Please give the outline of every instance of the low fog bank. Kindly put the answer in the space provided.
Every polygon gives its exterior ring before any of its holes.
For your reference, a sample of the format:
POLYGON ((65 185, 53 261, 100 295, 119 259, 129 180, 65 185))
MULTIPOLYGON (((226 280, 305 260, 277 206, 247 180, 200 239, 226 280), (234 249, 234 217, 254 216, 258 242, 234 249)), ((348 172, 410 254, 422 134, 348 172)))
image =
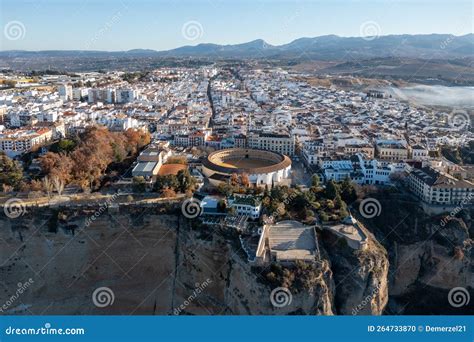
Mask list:
POLYGON ((388 93, 397 98, 414 102, 426 105, 437 105, 457 107, 474 107, 474 87, 454 87, 438 86, 419 85, 415 86, 398 88, 391 87, 386 89, 388 93))

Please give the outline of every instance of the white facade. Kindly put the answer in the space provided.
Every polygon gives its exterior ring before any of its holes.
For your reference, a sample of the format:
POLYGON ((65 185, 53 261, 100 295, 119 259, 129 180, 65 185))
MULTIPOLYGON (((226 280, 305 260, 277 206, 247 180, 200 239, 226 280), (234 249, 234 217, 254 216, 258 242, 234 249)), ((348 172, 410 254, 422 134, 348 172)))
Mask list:
POLYGON ((343 181, 346 177, 359 184, 368 184, 383 185, 390 184, 391 182, 390 176, 395 173, 409 171, 409 166, 403 162, 396 162, 380 161, 373 159, 364 159, 364 156, 360 152, 349 159, 350 160, 321 160, 320 165, 324 172, 326 180, 343 181))
POLYGON ((405 141, 397 140, 377 140, 376 143, 377 158, 385 160, 397 161, 400 160, 408 160, 409 149, 405 141))
POLYGON ((83 98, 85 98, 88 94, 88 89, 82 88, 73 88, 72 91, 72 97, 74 101, 79 101, 83 98))
POLYGON ((138 97, 138 93, 136 90, 130 89, 117 89, 116 92, 116 100, 115 98, 116 103, 126 103, 133 102, 138 97))
POLYGON ((321 141, 309 141, 304 143, 303 142, 302 155, 304 159, 308 165, 315 165, 317 164, 320 157, 325 156, 324 147, 321 141))
POLYGON ((458 205, 462 203, 471 203, 474 197, 474 185, 466 180, 459 180, 448 174, 441 173, 431 168, 426 167, 421 169, 415 169, 410 173, 409 180, 410 190, 423 201, 429 204, 446 205, 458 205))
POLYGON ((230 207, 235 209, 236 214, 248 216, 253 219, 259 219, 262 207, 260 200, 259 200, 252 197, 244 196, 241 197, 232 197, 228 199, 228 203, 230 207))
POLYGON ((295 139, 293 135, 287 134, 260 133, 259 133, 250 133, 247 137, 247 146, 250 148, 267 150, 275 152, 282 154, 291 156, 295 154, 295 139))
POLYGON ((60 98, 64 101, 68 101, 73 99, 73 89, 71 85, 67 84, 63 84, 58 86, 58 91, 60 98))
POLYGON ((425 148, 420 146, 414 146, 412 149, 412 159, 417 160, 424 160, 429 158, 429 153, 428 149, 425 148))
POLYGON ((51 140, 53 135, 53 131, 47 128, 42 128, 37 130, 20 130, 4 132, 0 133, 0 151, 4 152, 9 156, 15 156, 29 151, 37 145, 39 145, 51 140))

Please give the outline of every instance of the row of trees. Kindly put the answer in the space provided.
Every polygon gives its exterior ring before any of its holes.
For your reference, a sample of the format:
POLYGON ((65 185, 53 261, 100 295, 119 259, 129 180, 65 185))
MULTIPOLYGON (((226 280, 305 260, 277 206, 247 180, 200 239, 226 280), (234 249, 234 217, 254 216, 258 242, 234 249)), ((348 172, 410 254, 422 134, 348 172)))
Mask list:
POLYGON ((250 182, 248 174, 244 173, 240 174, 233 173, 230 178, 228 182, 218 184, 218 190, 222 195, 229 196, 234 193, 258 195, 264 191, 259 187, 255 186, 250 188, 250 182))
POLYGON ((65 184, 75 184, 79 186, 83 189, 93 189, 99 186, 101 178, 112 163, 123 163, 127 157, 134 157, 138 154, 139 150, 150 142, 150 137, 149 133, 130 129, 122 133, 110 132, 106 128, 96 127, 92 127, 87 129, 80 137, 77 144, 69 140, 65 140, 59 143, 56 152, 51 151, 41 157, 40 162, 44 175, 52 179, 57 179, 65 184))
POLYGON ((2 152, 0 155, 0 186, 2 192, 10 192, 15 190, 20 191, 37 192, 42 191, 46 192, 49 197, 55 190, 60 196, 64 189, 66 183, 56 176, 51 178, 47 176, 40 180, 33 180, 28 183, 23 176, 23 168, 19 162, 10 158, 2 152))

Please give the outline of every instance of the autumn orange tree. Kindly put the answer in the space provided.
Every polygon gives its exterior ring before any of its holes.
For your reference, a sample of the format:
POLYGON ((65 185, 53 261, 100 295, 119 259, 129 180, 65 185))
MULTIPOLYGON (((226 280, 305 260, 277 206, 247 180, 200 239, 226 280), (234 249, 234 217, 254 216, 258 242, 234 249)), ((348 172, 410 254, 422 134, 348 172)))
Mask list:
POLYGON ((106 128, 93 126, 87 129, 80 137, 80 143, 72 151, 65 153, 59 153, 49 152, 41 158, 41 165, 44 174, 52 179, 57 178, 63 181, 67 184, 71 183, 75 183, 85 190, 97 187, 108 166, 115 161, 119 163, 129 156, 135 156, 145 146, 150 143, 150 134, 146 132, 130 129, 123 133, 119 132, 111 132, 106 128))

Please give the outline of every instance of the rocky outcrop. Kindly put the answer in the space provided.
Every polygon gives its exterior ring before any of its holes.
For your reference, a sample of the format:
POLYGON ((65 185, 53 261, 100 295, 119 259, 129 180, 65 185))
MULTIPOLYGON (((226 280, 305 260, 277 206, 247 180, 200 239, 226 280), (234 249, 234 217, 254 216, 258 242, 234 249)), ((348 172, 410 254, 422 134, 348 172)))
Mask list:
POLYGON ((9 304, 2 314, 141 314, 145 315, 192 314, 268 315, 293 314, 329 315, 334 313, 333 305, 334 287, 329 262, 320 263, 320 275, 312 288, 303 291, 291 289, 291 300, 282 307, 274 306, 270 299, 273 288, 265 279, 263 269, 257 269, 248 264, 237 239, 207 227, 193 227, 192 222, 181 217, 174 212, 175 208, 166 208, 166 212, 158 208, 128 208, 118 213, 102 212, 93 219, 94 211, 76 211, 43 209, 30 212, 17 219, 0 218, 0 276, 5 286, 0 291, 0 302, 9 304), (114 301, 98 305, 92 293, 100 288, 109 288, 114 301), (33 283, 16 298, 12 298, 19 283, 24 283, 31 278, 33 283))
POLYGON ((338 314, 347 315, 381 315, 384 311, 386 305, 388 301, 388 272, 389 266, 387 253, 383 247, 378 243, 374 236, 363 227, 359 226, 368 237, 366 248, 357 250, 349 247, 345 239, 336 235, 329 230, 324 230, 321 234, 322 241, 329 254, 334 274, 335 288, 335 304, 338 314))
POLYGON ((467 306, 456 307, 450 304, 448 298, 449 291, 454 288, 462 288, 474 295, 473 259, 472 220, 472 209, 458 207, 450 213, 435 216, 426 214, 417 203, 398 199, 398 198, 379 198, 382 209, 379 216, 371 220, 365 220, 370 226, 371 231, 375 232, 389 253, 390 266, 389 289, 390 301, 387 314, 464 314, 468 312, 467 306))
POLYGON ((299 314, 326 315, 332 314, 333 299, 331 290, 332 282, 332 274, 327 263, 321 266, 321 276, 318 282, 311 288, 304 291, 296 291, 290 287, 288 296, 282 306, 274 306, 271 300, 273 288, 265 278, 265 269, 253 267, 248 263, 239 242, 235 237, 226 235, 207 226, 193 227, 189 221, 181 219, 178 237, 176 283, 173 289, 173 313, 177 314, 248 315, 281 315, 294 313, 299 314), (192 292, 202 284, 208 284, 194 301, 192 292))

